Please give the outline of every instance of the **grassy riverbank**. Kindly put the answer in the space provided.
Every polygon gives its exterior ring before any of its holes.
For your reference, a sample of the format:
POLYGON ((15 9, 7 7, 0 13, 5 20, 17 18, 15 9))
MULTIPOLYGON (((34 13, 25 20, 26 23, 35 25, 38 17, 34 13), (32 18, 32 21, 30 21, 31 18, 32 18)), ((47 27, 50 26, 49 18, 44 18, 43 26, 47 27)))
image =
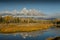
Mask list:
POLYGON ((47 38, 47 40, 60 40, 60 37, 53 37, 55 38, 50 37, 52 38, 47 38))
POLYGON ((0 26, 2 26, 0 29, 0 33, 10 33, 23 32, 27 32, 40 30, 44 30, 49 28, 54 24, 44 24, 40 23, 42 24, 38 23, 33 23, 21 24, 17 24, 12 23, 8 24, 0 24, 0 26))

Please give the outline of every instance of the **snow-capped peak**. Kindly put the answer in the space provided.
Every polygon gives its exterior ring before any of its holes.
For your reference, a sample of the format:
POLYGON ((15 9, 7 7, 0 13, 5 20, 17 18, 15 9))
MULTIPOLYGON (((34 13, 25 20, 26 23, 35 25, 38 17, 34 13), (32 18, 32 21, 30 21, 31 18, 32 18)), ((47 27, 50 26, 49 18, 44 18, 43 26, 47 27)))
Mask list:
POLYGON ((24 13, 27 14, 28 12, 29 11, 25 8, 23 8, 20 13, 24 13))
POLYGON ((20 13, 25 14, 23 15, 35 16, 43 16, 41 12, 40 14, 40 11, 35 9, 31 9, 27 10, 26 8, 23 8, 20 13))
MULTIPOLYGON (((46 14, 44 14, 38 10, 34 9, 28 9, 24 8, 20 11, 17 11, 16 9, 10 12, 11 11, 3 11, 5 15, 5 13, 7 13, 12 15, 16 15, 17 17, 17 15, 22 16, 20 15, 27 16, 44 16, 46 14)), ((1 14, 1 13, 0 12, 0 14, 1 14)))

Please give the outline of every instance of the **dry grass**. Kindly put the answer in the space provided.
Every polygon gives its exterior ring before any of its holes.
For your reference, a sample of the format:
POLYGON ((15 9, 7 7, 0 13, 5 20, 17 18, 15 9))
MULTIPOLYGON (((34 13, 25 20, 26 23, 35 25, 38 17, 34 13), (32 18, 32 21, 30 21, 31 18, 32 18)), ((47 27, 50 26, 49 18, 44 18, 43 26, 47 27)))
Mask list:
POLYGON ((39 30, 42 30, 50 28, 50 26, 54 25, 52 24, 46 24, 34 23, 22 24, 17 24, 9 23, 11 24, 6 25, 8 24, 0 24, 0 26, 3 26, 0 28, 0 32, 3 33, 8 33, 21 32, 27 32, 39 30))
POLYGON ((47 40, 52 40, 54 38, 47 38, 47 40))

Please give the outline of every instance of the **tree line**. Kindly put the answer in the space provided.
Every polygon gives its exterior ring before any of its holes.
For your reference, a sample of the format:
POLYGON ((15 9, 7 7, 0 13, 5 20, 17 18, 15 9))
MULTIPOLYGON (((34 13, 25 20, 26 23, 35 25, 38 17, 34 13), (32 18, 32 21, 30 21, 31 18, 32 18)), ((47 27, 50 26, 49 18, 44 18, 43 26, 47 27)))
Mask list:
POLYGON ((31 18, 23 18, 10 16, 3 16, 5 17, 0 16, 0 23, 36 23, 38 21, 36 21, 31 18))

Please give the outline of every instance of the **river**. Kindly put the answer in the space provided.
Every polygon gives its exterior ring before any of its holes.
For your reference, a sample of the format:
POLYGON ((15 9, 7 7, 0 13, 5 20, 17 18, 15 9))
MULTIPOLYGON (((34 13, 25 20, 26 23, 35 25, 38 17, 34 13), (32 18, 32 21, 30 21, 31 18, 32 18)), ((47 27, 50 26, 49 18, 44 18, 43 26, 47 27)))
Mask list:
POLYGON ((45 40, 50 37, 55 37, 60 36, 60 28, 50 28, 52 29, 43 30, 45 31, 40 31, 28 32, 17 33, 9 34, 1 34, 0 32, 0 40, 45 40))

